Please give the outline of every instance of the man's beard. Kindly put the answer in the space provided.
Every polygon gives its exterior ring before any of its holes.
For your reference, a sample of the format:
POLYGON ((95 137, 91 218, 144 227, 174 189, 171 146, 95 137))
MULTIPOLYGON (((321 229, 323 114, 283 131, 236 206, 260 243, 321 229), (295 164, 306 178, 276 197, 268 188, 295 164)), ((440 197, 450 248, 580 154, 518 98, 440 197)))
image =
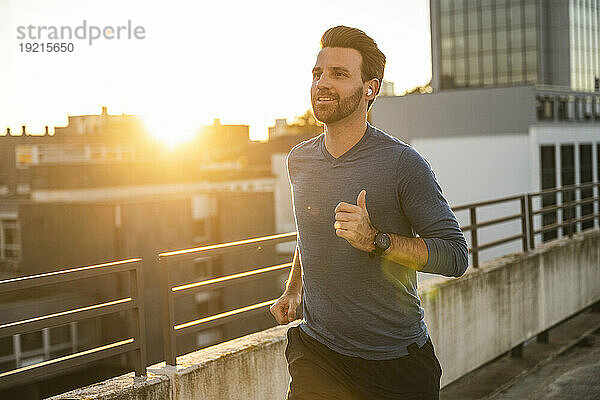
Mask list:
POLYGON ((347 97, 337 99, 337 104, 321 105, 316 105, 317 98, 321 96, 326 96, 326 94, 319 93, 314 95, 311 99, 312 106, 314 115, 317 120, 325 124, 339 121, 345 118, 354 112, 360 104, 363 93, 363 89, 360 85, 354 93, 347 97))

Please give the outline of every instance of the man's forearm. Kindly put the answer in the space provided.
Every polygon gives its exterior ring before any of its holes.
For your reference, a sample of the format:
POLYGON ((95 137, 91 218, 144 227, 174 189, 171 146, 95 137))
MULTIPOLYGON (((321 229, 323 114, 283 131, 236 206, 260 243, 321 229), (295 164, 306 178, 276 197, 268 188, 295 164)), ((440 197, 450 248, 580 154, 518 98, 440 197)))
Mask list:
POLYGON ((300 260, 300 256, 298 247, 296 247, 289 276, 286 285, 285 293, 291 294, 292 293, 298 294, 302 295, 302 273, 300 260))
POLYGON ((428 249, 423 239, 419 237, 415 238, 411 238, 403 236, 397 234, 389 233, 391 240, 391 245, 381 256, 392 261, 418 271, 422 269, 427 264, 428 258, 428 249))

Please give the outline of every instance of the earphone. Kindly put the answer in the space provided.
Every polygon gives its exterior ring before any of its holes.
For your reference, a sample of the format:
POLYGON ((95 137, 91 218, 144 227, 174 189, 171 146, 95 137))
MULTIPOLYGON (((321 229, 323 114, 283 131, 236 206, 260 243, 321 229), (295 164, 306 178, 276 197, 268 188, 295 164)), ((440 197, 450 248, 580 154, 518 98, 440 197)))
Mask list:
POLYGON ((373 93, 371 88, 369 88, 367 94, 367 95, 371 95, 373 93))

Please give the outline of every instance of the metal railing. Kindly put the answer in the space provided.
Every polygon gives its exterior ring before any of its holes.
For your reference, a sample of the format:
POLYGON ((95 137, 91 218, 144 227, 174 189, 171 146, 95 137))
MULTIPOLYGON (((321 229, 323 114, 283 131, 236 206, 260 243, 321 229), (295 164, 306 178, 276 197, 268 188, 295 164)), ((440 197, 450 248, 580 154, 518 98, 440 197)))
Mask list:
POLYGON ((93 348, 0 373, 0 389, 24 383, 34 379, 51 375, 57 371, 71 368, 121 354, 134 354, 135 372, 137 376, 145 375, 146 363, 146 348, 143 291, 143 277, 141 273, 141 258, 134 258, 125 260, 68 269, 4 280, 0 280, 0 294, 40 288, 47 285, 53 285, 71 281, 80 281, 84 279, 125 272, 129 274, 130 290, 129 296, 106 302, 73 309, 59 311, 26 319, 0 324, 0 338, 37 331, 118 312, 132 310, 134 317, 134 336, 129 338, 93 348))
MULTIPOLYGON (((591 185, 598 186, 598 182, 594 184, 576 185, 533 193, 456 206, 452 208, 454 212, 469 211, 469 224, 461 227, 462 232, 470 232, 471 242, 469 251, 472 255, 474 269, 479 267, 479 252, 514 241, 521 241, 521 250, 525 252, 535 247, 534 236, 548 229, 571 225, 578 221, 588 220, 598 216, 598 213, 577 219, 570 218, 555 226, 542 228, 538 230, 533 229, 533 215, 548 212, 551 208, 544 208, 533 211, 532 199, 538 195, 559 192, 568 193, 577 188, 584 188, 591 185), (479 232, 483 228, 515 220, 520 221, 520 228, 518 233, 504 237, 485 243, 480 243, 479 232), (486 207, 517 202, 520 212, 484 221, 478 221, 477 210, 486 207)), ((175 324, 174 320, 173 300, 174 298, 209 288, 214 289, 226 287, 242 280, 246 282, 260 278, 261 274, 285 269, 291 267, 291 262, 283 264, 262 268, 173 287, 170 280, 169 267, 165 265, 160 268, 161 274, 164 353, 166 364, 176 365, 176 337, 212 327, 256 313, 263 312, 263 308, 274 303, 276 299, 269 300, 188 322, 175 324)), ((297 232, 281 234, 201 247, 162 253, 158 254, 161 263, 173 257, 183 261, 199 255, 207 256, 220 254, 252 248, 258 248, 262 245, 291 241, 296 238, 297 232)), ((569 201, 565 204, 554 208, 566 208, 598 201, 598 194, 583 201, 569 201)))
POLYGON ((528 217, 530 250, 535 248, 535 235, 542 234, 551 231, 556 231, 560 228, 567 232, 567 236, 572 237, 577 230, 581 231, 583 229, 578 228, 580 223, 591 220, 592 226, 596 226, 596 218, 600 217, 600 213, 593 210, 599 208, 599 200, 600 182, 582 184, 566 186, 559 188, 544 190, 528 194, 527 198, 529 213, 528 217), (558 221, 555 223, 546 225, 542 223, 540 229, 534 229, 534 216, 547 214, 552 213, 558 221), (545 206, 537 210, 533 210, 533 198, 554 195, 553 205, 545 206), (582 209, 584 205, 592 205, 591 212, 584 213, 582 209), (584 196, 581 191, 585 189, 591 189, 591 192, 584 196), (561 203, 557 204, 556 196, 560 193, 561 197, 561 203), (577 218, 577 214, 582 215, 577 218))
MULTIPOLYGON (((591 220, 593 228, 597 226, 600 184, 596 182, 564 187, 457 206, 452 208, 454 212, 468 211, 469 224, 461 227, 464 233, 469 232, 471 240, 469 251, 473 258, 473 267, 478 268, 480 252, 514 241, 520 241, 523 252, 534 248, 536 235, 561 228, 571 237, 582 222, 591 220), (519 232, 485 243, 480 243, 480 233, 482 228, 499 225, 511 221, 520 221, 519 232), (518 203, 519 212, 483 221, 478 219, 478 210, 485 207, 518 203), (533 202, 536 197, 554 195, 556 204, 559 192, 561 196, 561 203, 534 209, 533 202), (534 216, 557 212, 557 222, 544 226, 543 220, 539 229, 534 228, 534 216), (587 205, 587 211, 582 210, 587 205)), ((15 370, 0 373, 0 387, 25 381, 30 378, 43 375, 45 371, 54 368, 67 368, 125 352, 136 351, 136 376, 145 374, 146 362, 143 293, 140 258, 0 281, 0 293, 100 275, 126 271, 130 272, 131 297, 95 305, 0 325, 0 338, 20 333, 24 333, 124 310, 134 310, 137 322, 135 336, 126 340, 15 370)), ((291 267, 290 262, 204 280, 175 285, 172 281, 171 262, 189 261, 199 256, 215 256, 243 250, 260 249, 264 246, 294 241, 298 233, 291 232, 231 242, 160 253, 158 259, 160 273, 162 328, 165 362, 169 365, 176 365, 176 341, 178 337, 260 313, 277 300, 272 299, 198 319, 175 323, 174 299, 208 289, 218 289, 259 279, 272 272, 282 272, 291 267)))
POLYGON ((273 299, 220 313, 215 315, 178 324, 174 323, 174 311, 173 302, 174 298, 197 292, 208 288, 212 289, 221 288, 237 283, 242 279, 246 282, 261 278, 263 274, 275 271, 282 271, 291 267, 291 262, 220 277, 173 287, 172 285, 169 265, 164 264, 174 261, 185 261, 199 256, 212 256, 237 251, 252 249, 259 249, 263 246, 292 241, 296 239, 296 232, 292 232, 219 244, 168 252, 159 254, 159 263, 161 275, 161 299, 163 339, 165 362, 169 365, 176 365, 176 341, 177 337, 215 326, 222 325, 230 321, 255 314, 264 312, 264 308, 274 303, 278 299, 273 299))
POLYGON ((469 225, 459 227, 464 232, 469 230, 471 238, 471 245, 468 252, 472 254, 473 265, 474 269, 479 267, 479 252, 483 250, 498 246, 516 240, 521 240, 523 252, 528 250, 527 236, 527 224, 526 195, 514 196, 457 206, 451 209, 455 212, 469 210, 469 225), (479 243, 478 229, 510 221, 521 220, 521 233, 513 235, 483 244, 479 243), (477 220, 477 209, 483 207, 512 202, 517 201, 521 204, 519 213, 481 222, 477 220))

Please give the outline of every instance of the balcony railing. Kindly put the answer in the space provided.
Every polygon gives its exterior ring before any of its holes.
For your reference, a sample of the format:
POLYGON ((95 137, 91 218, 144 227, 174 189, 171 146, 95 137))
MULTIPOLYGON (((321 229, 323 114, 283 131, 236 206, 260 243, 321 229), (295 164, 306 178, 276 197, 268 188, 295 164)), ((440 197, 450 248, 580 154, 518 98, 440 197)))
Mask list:
POLYGON ((176 337, 212 327, 225 324, 230 321, 265 311, 264 308, 274 303, 277 299, 272 299, 207 317, 175 325, 174 321, 173 298, 197 292, 208 288, 212 289, 221 288, 238 283, 242 280, 246 282, 260 278, 264 274, 275 271, 281 271, 291 267, 291 262, 220 277, 173 287, 171 281, 169 262, 190 260, 200 255, 205 256, 212 256, 237 251, 252 249, 259 249, 265 245, 271 245, 296 240, 296 232, 292 232, 220 244, 206 246, 162 253, 159 254, 161 277, 161 298, 164 353, 166 364, 175 365, 176 361, 176 337))
POLYGON ((129 274, 130 296, 74 309, 65 310, 7 323, 0 325, 0 338, 37 331, 47 328, 59 326, 86 319, 129 310, 133 310, 135 331, 133 337, 128 338, 83 351, 52 359, 0 373, 0 389, 25 383, 31 380, 51 375, 58 370, 74 369, 82 365, 124 353, 134 353, 134 358, 136 375, 145 375, 146 361, 146 352, 143 289, 143 277, 141 273, 141 258, 120 261, 74 268, 4 280, 0 281, 0 294, 11 292, 18 298, 19 292, 30 289, 39 289, 43 286, 61 284, 71 281, 80 281, 84 279, 125 272, 129 274))

